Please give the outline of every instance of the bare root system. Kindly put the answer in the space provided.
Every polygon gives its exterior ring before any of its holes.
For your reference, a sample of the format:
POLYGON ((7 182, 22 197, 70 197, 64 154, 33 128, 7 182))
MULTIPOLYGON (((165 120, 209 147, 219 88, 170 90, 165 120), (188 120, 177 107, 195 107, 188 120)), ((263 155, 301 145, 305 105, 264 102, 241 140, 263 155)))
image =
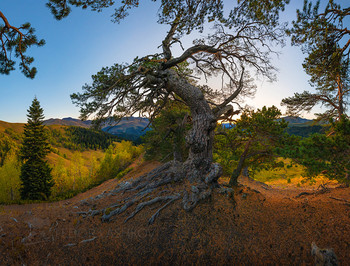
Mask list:
MULTIPOLYGON (((182 199, 182 206, 184 210, 191 211, 200 201, 210 197, 214 188, 219 188, 217 181, 222 172, 221 167, 217 164, 212 164, 208 171, 200 176, 197 169, 194 174, 186 164, 175 161, 171 161, 134 180, 129 180, 122 182, 112 190, 96 197, 97 200, 107 196, 122 196, 114 204, 97 210, 91 210, 84 212, 77 212, 84 217, 100 215, 103 222, 109 222, 118 215, 128 210, 133 206, 137 205, 125 220, 127 222, 146 207, 161 203, 161 206, 153 214, 149 220, 149 224, 153 223, 159 215, 161 211, 174 202, 182 199), (175 191, 171 188, 179 184, 183 184, 180 190, 175 191), (191 185, 186 184, 188 179, 192 180, 191 185), (199 177, 193 182, 193 176, 199 177)), ((85 200, 83 203, 86 204, 85 200)))

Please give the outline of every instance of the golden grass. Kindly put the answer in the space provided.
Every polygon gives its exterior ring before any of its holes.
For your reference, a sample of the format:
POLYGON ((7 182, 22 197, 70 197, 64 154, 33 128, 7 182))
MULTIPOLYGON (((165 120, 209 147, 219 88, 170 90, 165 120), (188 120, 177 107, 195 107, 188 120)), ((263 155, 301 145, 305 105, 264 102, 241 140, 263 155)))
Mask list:
POLYGON ((263 182, 269 185, 280 188, 298 188, 317 189, 321 185, 325 185, 332 187, 338 185, 338 182, 334 180, 330 180, 322 175, 317 176, 311 179, 305 176, 304 167, 300 165, 296 164, 292 164, 290 159, 281 159, 285 164, 283 168, 278 168, 270 170, 263 170, 255 174, 253 178, 258 181, 263 182))

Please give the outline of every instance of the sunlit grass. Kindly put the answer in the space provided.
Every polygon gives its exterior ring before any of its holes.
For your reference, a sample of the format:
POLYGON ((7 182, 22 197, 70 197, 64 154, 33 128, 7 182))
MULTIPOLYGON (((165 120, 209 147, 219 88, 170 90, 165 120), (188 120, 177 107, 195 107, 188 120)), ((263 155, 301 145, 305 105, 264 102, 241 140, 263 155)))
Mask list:
POLYGON ((284 162, 284 167, 281 167, 269 170, 263 170, 259 172, 258 172, 254 175, 254 179, 264 183, 266 182, 270 182, 274 180, 286 180, 286 182, 290 182, 291 181, 288 181, 301 176, 304 174, 304 169, 302 166, 295 164, 291 164, 291 160, 287 159, 281 159, 283 158, 279 159, 284 162))
POLYGON ((305 176, 304 167, 297 164, 291 164, 291 160, 287 159, 281 159, 284 163, 284 167, 270 170, 263 170, 255 174, 253 178, 258 181, 263 182, 267 184, 275 187, 284 188, 303 188, 312 189, 317 188, 321 185, 334 186, 338 184, 338 182, 334 180, 330 180, 322 175, 312 178, 308 178, 305 176))
MULTIPOLYGON (((131 142, 125 141, 112 144, 109 149, 105 152, 101 150, 72 151, 64 148, 57 148, 56 152, 48 154, 48 159, 49 163, 52 168, 52 176, 55 184, 53 185, 51 197, 47 200, 53 201, 60 200, 72 197, 77 194, 87 190, 101 183, 106 180, 113 178, 120 178, 132 169, 127 167, 144 151, 142 146, 133 146, 131 142)), ((20 166, 16 154, 9 154, 2 167, 0 167, 0 204, 29 203, 32 201, 22 201, 20 198, 20 189, 21 185, 20 176, 20 166)))

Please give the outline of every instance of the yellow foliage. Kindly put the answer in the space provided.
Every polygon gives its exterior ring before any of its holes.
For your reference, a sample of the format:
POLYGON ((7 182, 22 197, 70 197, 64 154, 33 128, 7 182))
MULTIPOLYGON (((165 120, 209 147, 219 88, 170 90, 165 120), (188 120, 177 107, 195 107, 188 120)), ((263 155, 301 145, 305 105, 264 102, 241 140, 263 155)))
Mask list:
MULTIPOLYGON (((63 148, 58 148, 58 152, 49 154, 48 160, 52 169, 52 173, 54 184, 52 188, 51 199, 62 199, 74 196, 74 195, 102 182, 128 172, 127 166, 132 163, 134 159, 140 155, 143 151, 143 146, 134 146, 130 141, 115 142, 104 152, 100 150, 89 150, 81 152, 73 151, 63 148)), ((0 169, 0 203, 4 203, 8 204, 20 201, 20 188, 21 184, 20 177, 20 164, 17 157, 16 150, 7 155, 3 165, 0 169)))
POLYGON ((20 195, 19 191, 21 183, 20 178, 20 167, 17 158, 16 154, 14 152, 10 152, 7 156, 2 167, 0 167, 0 203, 8 203, 12 201, 16 201, 20 199, 20 195))

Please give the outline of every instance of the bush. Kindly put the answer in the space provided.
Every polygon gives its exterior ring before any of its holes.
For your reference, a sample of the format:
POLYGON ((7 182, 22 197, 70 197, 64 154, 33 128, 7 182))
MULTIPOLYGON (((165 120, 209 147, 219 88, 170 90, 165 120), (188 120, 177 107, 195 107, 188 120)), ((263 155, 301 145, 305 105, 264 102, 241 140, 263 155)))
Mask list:
POLYGON ((116 177, 120 171, 122 171, 137 157, 143 152, 143 146, 133 146, 132 142, 128 141, 124 141, 120 142, 116 142, 110 145, 106 152, 105 156, 101 164, 97 174, 97 179, 101 181, 116 177))
POLYGON ((20 176, 20 166, 17 157, 17 155, 13 152, 8 153, 0 170, 0 203, 9 203, 20 200, 20 194, 19 190, 21 185, 20 176))

